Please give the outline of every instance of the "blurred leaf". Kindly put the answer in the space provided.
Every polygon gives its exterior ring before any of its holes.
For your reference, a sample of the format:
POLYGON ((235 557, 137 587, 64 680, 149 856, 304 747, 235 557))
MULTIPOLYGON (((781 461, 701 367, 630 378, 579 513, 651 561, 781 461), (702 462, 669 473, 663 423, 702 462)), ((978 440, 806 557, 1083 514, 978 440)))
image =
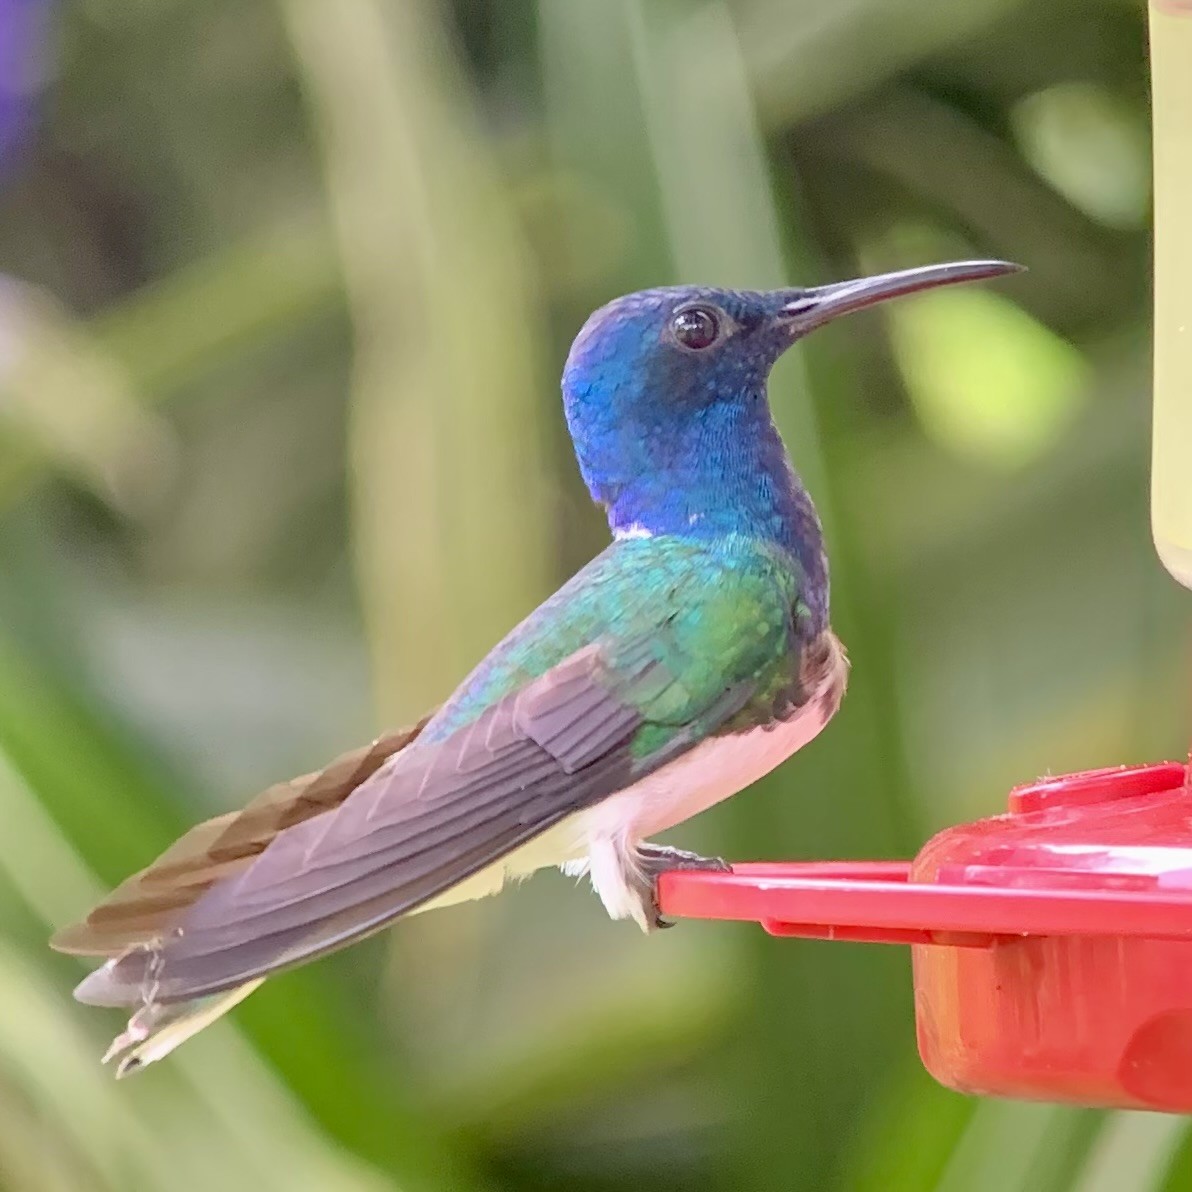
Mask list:
POLYGON ((677 982, 654 985, 645 975, 635 983, 626 983, 594 1011, 584 1006, 559 1016, 559 1021, 546 1023, 530 1046, 504 1055, 484 1054, 483 1066, 450 1083, 436 1099, 439 1119, 456 1125, 464 1136, 502 1144, 518 1134, 555 1131, 570 1120, 582 1119, 589 1107, 682 1061, 725 1031, 732 1012, 738 1010, 739 989, 727 974, 700 971, 701 986, 685 997, 676 997, 677 982))
POLYGON ((1150 195, 1149 131, 1140 113, 1103 88, 1087 83, 1063 83, 1026 97, 1012 111, 1013 123, 1025 157, 1057 190, 1090 215, 1111 226, 1130 228, 1143 225, 1148 214, 1150 195))
POLYGON ((299 221, 286 221, 197 260, 108 307, 92 320, 91 328, 98 341, 126 368, 138 391, 157 401, 171 394, 180 384, 189 383, 215 364, 268 337, 293 338, 302 325, 333 308, 340 295, 338 264, 327 230, 316 220, 299 221))
POLYGON ((1079 1111, 1070 1108, 1005 1101, 987 1100, 977 1105, 940 1181, 932 1186, 935 1192, 998 1192, 1011 1187, 1018 1192, 1067 1192, 1072 1174, 1089 1142, 1089 1133, 1079 1111))
POLYGON ((339 292, 334 261, 325 236, 314 228, 286 227, 204 259, 132 295, 89 321, 74 320, 49 297, 9 278, 0 293, 0 392, 8 396, 0 427, 7 430, 0 460, 0 503, 14 500, 47 464, 80 478, 121 512, 140 516, 161 494, 176 472, 176 444, 164 422, 144 408, 148 400, 160 401, 219 362, 270 335, 294 335, 295 325, 326 309, 339 292))
POLYGON ((287 0, 284 9, 324 145, 329 194, 347 281, 356 339, 352 422, 355 540, 363 600, 375 650, 381 705, 398 721, 420 713, 547 591, 550 568, 542 477, 544 444, 537 381, 536 312, 523 249, 509 206, 467 108, 463 87, 430 12, 413 1, 394 8, 369 0, 333 9, 314 0, 287 0))
POLYGON ((887 1192, 894 1188, 917 1192, 936 1189, 954 1151, 980 1103, 944 1089, 934 1082, 916 1063, 915 1070, 899 1074, 866 1117, 850 1151, 839 1187, 850 1192, 887 1192))
POLYGON ((1146 421, 1149 415, 1146 388, 1149 347, 1132 324, 1127 332, 1092 349, 1086 360, 1091 382, 1075 418, 1059 441, 1032 467, 1012 477, 977 468, 925 441, 917 428, 869 426, 858 430, 858 449, 863 458, 855 483, 859 514, 865 518, 867 555, 882 570, 914 574, 923 565, 950 567, 958 553, 979 553, 990 541, 1038 521, 1038 510, 1045 507, 1052 518, 1069 511, 1077 518, 1091 488, 1130 492, 1141 499, 1145 496, 1146 421))
POLYGON ((176 811, 163 797, 150 766, 136 756, 133 741, 106 729, 77 694, 54 688, 47 675, 37 673, 9 642, 0 641, 0 744, 24 779, 37 791, 43 805, 71 841, 86 842, 89 860, 106 883, 114 883, 145 863, 180 825, 176 811))
POLYGON ((1162 1181, 1156 1183, 1156 1192, 1181 1192, 1192 1184, 1192 1132, 1186 1125, 1182 1137, 1174 1151, 1166 1173, 1162 1181))
POLYGON ((158 496, 170 473, 172 441, 164 426, 140 407, 118 363, 47 294, 7 278, 0 284, 0 430, 8 442, 9 460, 0 459, 0 498, 9 495, 32 460, 46 459, 82 480, 118 508, 133 513, 158 496))
MULTIPOLYGON (((586 190, 622 214, 629 249, 613 260, 588 299, 590 305, 611 296, 610 287, 643 288, 656 284, 668 271, 668 228, 661 205, 653 151, 665 147, 652 127, 642 119, 643 83, 635 58, 641 51, 640 36, 635 40, 635 5, 596 4, 584 0, 563 4, 540 0, 537 5, 546 126, 556 168, 579 180, 586 190)), ((564 230, 587 238, 586 228, 564 230)), ((588 312, 576 308, 575 317, 581 320, 588 312)))
POLYGON ((927 434, 941 445, 976 462, 1011 467, 1022 465, 1054 447, 1073 419, 1090 377, 1081 354, 996 292, 974 289, 926 294, 910 302, 892 305, 887 312, 894 350, 906 378, 909 394, 927 434))
POLYGON ((740 0, 737 19, 745 58, 757 83, 759 111, 768 126, 786 126, 841 106, 875 89, 933 52, 977 39, 990 25, 1023 6, 1022 0, 937 0, 929 6, 912 0, 834 0, 830 3, 807 3, 803 0, 740 0))
POLYGON ((1077 1178, 1070 1183, 1071 1192, 1117 1192, 1126 1187, 1139 1192, 1159 1192, 1163 1187, 1169 1164, 1180 1142, 1187 1135, 1187 1124, 1180 1116, 1142 1113, 1115 1114, 1108 1119, 1077 1178))

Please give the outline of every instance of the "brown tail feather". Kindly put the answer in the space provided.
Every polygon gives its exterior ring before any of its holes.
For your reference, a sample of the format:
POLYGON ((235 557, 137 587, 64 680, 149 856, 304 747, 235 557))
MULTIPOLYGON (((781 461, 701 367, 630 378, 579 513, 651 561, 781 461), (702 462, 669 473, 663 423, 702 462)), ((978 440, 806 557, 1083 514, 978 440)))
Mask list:
POLYGON ((267 788, 242 810, 218 816, 193 827, 149 866, 124 881, 81 922, 58 932, 50 942, 55 950, 71 954, 114 957, 137 945, 147 944, 169 930, 179 914, 193 904, 215 882, 233 874, 265 849, 279 832, 336 807, 389 758, 417 737, 433 712, 413 726, 381 737, 370 745, 341 755, 321 770, 267 788))

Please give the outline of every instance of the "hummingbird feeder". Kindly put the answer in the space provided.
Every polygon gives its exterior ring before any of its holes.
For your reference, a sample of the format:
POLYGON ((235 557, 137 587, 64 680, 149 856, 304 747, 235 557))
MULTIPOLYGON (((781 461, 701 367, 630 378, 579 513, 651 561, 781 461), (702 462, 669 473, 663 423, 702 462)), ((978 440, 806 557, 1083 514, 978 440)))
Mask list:
MULTIPOLYGON (((659 878, 659 906, 669 916, 755 921, 774 936, 907 944, 912 951, 917 1039, 921 1059, 936 1080, 963 1093, 1192 1114, 1192 772, 1183 764, 1167 762, 1052 777, 1011 790, 1006 813, 944 830, 929 841, 913 861, 736 865, 731 872, 670 872, 659 878)), ((1155 189, 1154 420, 1152 474, 1152 532, 1160 559, 1176 579, 1192 589, 1192 225, 1186 217, 1192 196, 1192 74, 1192 0, 1150 0, 1155 189)))
POLYGON ((918 1047, 925 1066, 941 1083, 968 1093, 1192 1113, 1192 790, 1185 765, 1163 763, 1054 777, 1011 791, 1008 813, 945 830, 930 840, 913 861, 735 865, 732 873, 670 872, 660 879, 660 904, 668 915, 757 921, 774 936, 909 944, 912 948, 918 1047))

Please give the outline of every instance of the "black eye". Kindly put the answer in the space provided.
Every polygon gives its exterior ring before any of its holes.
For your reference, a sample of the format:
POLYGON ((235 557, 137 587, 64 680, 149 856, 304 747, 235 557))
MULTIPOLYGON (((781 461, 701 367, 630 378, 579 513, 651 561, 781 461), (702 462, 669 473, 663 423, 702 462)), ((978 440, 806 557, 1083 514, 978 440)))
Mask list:
POLYGON ((713 311, 703 307, 690 307, 676 313, 673 317, 671 326, 675 339, 684 346, 693 350, 700 350, 706 348, 715 342, 719 334, 720 327, 718 317, 713 311))

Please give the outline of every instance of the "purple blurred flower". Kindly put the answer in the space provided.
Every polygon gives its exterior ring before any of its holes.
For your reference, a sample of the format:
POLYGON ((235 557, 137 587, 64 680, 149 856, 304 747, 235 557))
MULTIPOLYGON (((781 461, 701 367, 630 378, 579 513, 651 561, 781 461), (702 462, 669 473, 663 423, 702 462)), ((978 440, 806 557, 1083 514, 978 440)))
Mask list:
POLYGON ((35 123, 37 101, 46 78, 48 63, 48 37, 52 0, 0 0, 0 171, 8 169, 27 141, 35 123))

